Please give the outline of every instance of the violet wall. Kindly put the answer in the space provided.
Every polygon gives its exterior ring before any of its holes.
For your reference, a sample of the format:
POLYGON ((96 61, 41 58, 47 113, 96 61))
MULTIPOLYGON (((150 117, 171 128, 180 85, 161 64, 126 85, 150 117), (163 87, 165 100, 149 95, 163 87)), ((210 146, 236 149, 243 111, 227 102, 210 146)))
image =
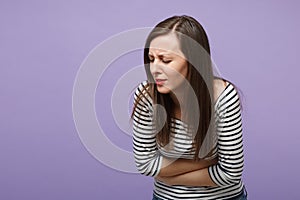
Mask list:
MULTIPOLYGON (((234 82, 244 92, 243 103, 244 140, 245 152, 245 169, 243 178, 249 192, 249 199, 261 200, 266 199, 299 199, 300 172, 299 153, 300 140, 298 127, 300 120, 299 66, 300 26, 299 0, 280 0, 244 1, 233 0, 219 1, 214 0, 190 1, 85 1, 39 1, 30 0, 26 1, 0 1, 0 93, 0 199, 10 200, 25 199, 61 200, 66 199, 78 200, 115 199, 150 199, 152 194, 152 179, 140 175, 120 172, 103 165, 88 152, 81 142, 76 130, 72 113, 72 91, 76 75, 82 62, 94 47, 111 36, 130 29, 153 26, 159 21, 176 14, 185 14, 193 16, 201 22, 209 35, 213 58, 224 77, 234 82)), ((116 127, 108 107, 102 105, 110 105, 108 95, 116 80, 125 70, 142 63, 141 51, 126 55, 123 62, 114 62, 97 88, 96 107, 100 122, 105 124, 107 137, 123 149, 131 151, 131 138, 116 127)))

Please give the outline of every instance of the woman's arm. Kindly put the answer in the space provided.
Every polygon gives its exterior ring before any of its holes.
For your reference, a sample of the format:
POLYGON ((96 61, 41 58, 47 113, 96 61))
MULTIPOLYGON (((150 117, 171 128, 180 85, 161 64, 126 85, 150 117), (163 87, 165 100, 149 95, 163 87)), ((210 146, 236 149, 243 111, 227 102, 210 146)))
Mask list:
POLYGON ((240 100, 237 92, 233 85, 230 85, 228 89, 229 91, 226 95, 220 102, 218 109, 221 113, 220 115, 220 119, 217 125, 218 143, 218 157, 219 159, 217 164, 209 167, 208 172, 213 182, 219 186, 223 186, 231 184, 235 184, 240 182, 243 170, 244 163, 243 140, 243 135, 242 122, 240 100))
POLYGON ((205 169, 202 169, 190 172, 183 174, 170 177, 167 177, 157 176, 156 179, 169 185, 176 185, 195 186, 217 186, 212 180, 208 172, 208 168, 203 168, 205 169))
POLYGON ((161 170, 160 171, 158 175, 161 177, 168 177, 183 174, 189 172, 195 171, 197 170, 206 168, 217 163, 217 159, 209 160, 201 160, 197 161, 185 159, 177 159, 177 160, 169 158, 163 157, 161 170))
POLYGON ((162 157, 159 153, 156 143, 156 131, 153 125, 152 108, 152 101, 149 94, 147 92, 147 81, 143 81, 138 87, 135 92, 134 97, 134 101, 135 107, 133 113, 133 149, 135 161, 136 166, 138 171, 142 174, 146 176, 157 176, 160 170, 163 161, 162 157))

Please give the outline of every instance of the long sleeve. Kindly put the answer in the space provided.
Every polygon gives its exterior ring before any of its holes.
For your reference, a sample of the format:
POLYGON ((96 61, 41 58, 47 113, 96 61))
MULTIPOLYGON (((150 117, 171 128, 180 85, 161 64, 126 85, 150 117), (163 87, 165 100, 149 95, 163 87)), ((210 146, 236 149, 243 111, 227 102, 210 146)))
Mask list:
POLYGON ((159 173, 161 166, 162 162, 162 158, 159 153, 156 142, 156 133, 155 129, 153 125, 153 114, 152 100, 147 92, 146 86, 148 82, 144 81, 138 87, 135 92, 134 97, 134 104, 138 103, 137 104, 134 110, 133 115, 133 148, 135 160, 136 165, 139 172, 144 175, 149 176, 155 176, 159 173))
POLYGON ((221 100, 219 105, 217 108, 217 112, 219 116, 219 119, 217 123, 218 145, 218 159, 219 159, 217 164, 209 167, 208 171, 211 178, 217 185, 222 186, 239 183, 241 180, 244 162, 243 150, 242 127, 242 123, 239 97, 237 91, 231 84, 228 89, 230 90, 221 100))

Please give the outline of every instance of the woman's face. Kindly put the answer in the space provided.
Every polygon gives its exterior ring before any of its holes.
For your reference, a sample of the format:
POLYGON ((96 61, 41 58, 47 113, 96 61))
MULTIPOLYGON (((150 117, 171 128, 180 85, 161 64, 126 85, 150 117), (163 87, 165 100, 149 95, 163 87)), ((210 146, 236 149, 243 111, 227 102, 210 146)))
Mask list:
POLYGON ((174 33, 171 33, 166 35, 156 37, 151 41, 149 49, 150 71, 156 84, 158 92, 166 94, 172 91, 175 92, 175 90, 180 90, 180 87, 187 76, 188 69, 186 60, 184 55, 180 49, 180 45, 178 39, 174 33))

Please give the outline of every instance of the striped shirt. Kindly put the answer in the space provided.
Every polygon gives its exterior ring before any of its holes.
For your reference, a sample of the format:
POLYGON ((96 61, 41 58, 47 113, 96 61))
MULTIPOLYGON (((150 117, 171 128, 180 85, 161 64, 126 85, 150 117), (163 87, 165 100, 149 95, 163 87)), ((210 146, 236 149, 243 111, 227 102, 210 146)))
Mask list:
MULTIPOLYGON (((244 161, 243 152, 242 129, 242 125, 239 96, 236 90, 232 84, 228 83, 226 87, 218 98, 215 103, 215 114, 217 137, 217 141, 215 154, 218 156, 218 163, 207 168, 212 181, 218 186, 193 186, 175 185, 171 186, 159 181, 155 180, 154 185, 154 194, 162 199, 189 199, 193 200, 228 199, 238 196, 243 191, 243 183, 241 179, 244 161)), ((172 149, 166 150, 158 145, 155 138, 156 132, 153 124, 153 102, 147 90, 147 81, 143 81, 137 88, 134 95, 134 102, 137 102, 137 98, 142 92, 144 95, 136 106, 133 115, 133 149, 137 168, 141 174, 154 177, 159 174, 162 164, 162 159, 164 156, 178 158, 178 154, 182 158, 193 159, 195 151, 192 145, 192 139, 188 133, 188 125, 178 119, 172 118, 170 126, 170 141, 173 141, 172 149)))

